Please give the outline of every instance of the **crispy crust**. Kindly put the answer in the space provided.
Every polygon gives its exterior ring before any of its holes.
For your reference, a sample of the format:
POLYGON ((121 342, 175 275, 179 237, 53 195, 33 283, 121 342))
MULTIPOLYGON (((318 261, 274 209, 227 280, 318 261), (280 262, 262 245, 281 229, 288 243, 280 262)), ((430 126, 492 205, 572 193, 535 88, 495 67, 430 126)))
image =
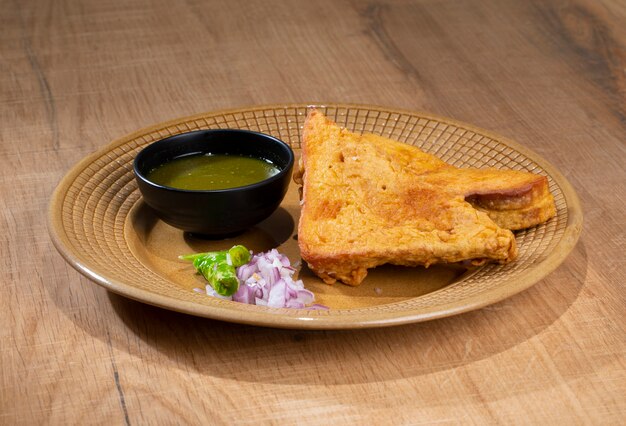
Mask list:
POLYGON ((302 210, 298 230, 298 239, 302 257, 313 271, 329 284, 339 280, 350 285, 359 285, 367 274, 368 269, 386 263, 411 266, 468 261, 474 263, 489 261, 505 263, 515 259, 518 253, 512 232, 497 225, 502 224, 511 229, 530 226, 551 217, 549 205, 553 205, 545 177, 517 171, 457 169, 414 147, 374 135, 358 135, 341 128, 313 109, 305 121, 301 158, 293 179, 302 186, 302 210))

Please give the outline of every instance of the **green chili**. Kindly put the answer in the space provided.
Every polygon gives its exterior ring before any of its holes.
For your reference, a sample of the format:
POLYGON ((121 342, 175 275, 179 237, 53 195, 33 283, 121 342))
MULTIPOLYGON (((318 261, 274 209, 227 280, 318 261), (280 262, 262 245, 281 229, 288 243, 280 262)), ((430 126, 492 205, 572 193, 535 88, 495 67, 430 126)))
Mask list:
POLYGON ((237 245, 228 250, 185 255, 179 256, 180 259, 192 261, 195 268, 209 283, 218 294, 225 296, 230 296, 238 290, 239 286, 239 281, 236 274, 236 268, 249 262, 251 257, 249 250, 243 246, 237 245))

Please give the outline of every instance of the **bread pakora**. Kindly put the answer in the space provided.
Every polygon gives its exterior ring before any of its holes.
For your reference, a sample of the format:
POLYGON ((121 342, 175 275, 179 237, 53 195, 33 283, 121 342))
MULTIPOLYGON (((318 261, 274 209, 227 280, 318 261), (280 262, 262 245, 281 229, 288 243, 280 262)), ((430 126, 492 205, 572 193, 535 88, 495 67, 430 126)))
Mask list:
POLYGON ((533 226, 547 220, 555 214, 554 201, 549 191, 546 177, 525 172, 510 170, 456 168, 415 147, 372 134, 357 134, 341 128, 317 110, 310 110, 304 125, 301 157, 293 179, 301 186, 301 214, 298 226, 298 241, 302 257, 314 273, 330 284, 338 280, 349 285, 359 285, 367 275, 367 270, 386 263, 409 266, 464 262, 479 264, 489 261, 503 263, 510 262, 518 256, 513 230, 533 226))

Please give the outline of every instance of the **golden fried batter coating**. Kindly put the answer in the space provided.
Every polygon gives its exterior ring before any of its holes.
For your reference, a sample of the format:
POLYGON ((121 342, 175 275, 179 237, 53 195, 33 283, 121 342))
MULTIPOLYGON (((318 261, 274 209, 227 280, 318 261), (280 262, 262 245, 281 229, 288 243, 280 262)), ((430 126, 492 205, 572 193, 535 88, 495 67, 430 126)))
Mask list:
POLYGON ((556 214, 545 176, 510 170, 458 169, 412 146, 371 134, 359 135, 340 128, 317 110, 312 110, 305 121, 301 158, 293 180, 302 185, 302 209, 298 232, 298 239, 302 257, 313 271, 329 284, 339 280, 350 285, 359 285, 367 274, 367 269, 386 263, 409 266, 468 261, 480 263, 486 260, 504 263, 515 260, 517 252, 514 235, 509 229, 520 229, 541 223, 556 214))

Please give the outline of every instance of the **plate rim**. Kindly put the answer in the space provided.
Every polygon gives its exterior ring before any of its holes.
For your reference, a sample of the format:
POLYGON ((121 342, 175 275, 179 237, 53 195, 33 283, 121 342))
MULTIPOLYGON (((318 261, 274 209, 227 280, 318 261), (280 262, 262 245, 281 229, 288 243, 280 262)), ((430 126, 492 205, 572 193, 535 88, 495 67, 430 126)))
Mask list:
POLYGON ((218 109, 180 117, 147 126, 115 139, 82 158, 71 167, 57 184, 50 198, 47 221, 48 231, 55 248, 70 265, 85 277, 112 292, 137 301, 166 309, 196 316, 242 324, 289 329, 350 329, 382 327, 426 321, 455 315, 482 308, 513 296, 529 288, 554 271, 567 257, 576 245, 582 231, 583 217, 579 198, 573 187, 561 172, 546 159, 532 150, 507 137, 474 125, 448 117, 423 111, 368 104, 325 102, 306 103, 282 103, 257 105, 218 109), (490 138, 516 150, 540 166, 558 184, 567 205, 568 219, 561 237, 555 248, 540 263, 542 267, 532 267, 524 275, 513 280, 504 280, 503 284, 487 292, 465 298, 460 306, 458 302, 438 305, 432 310, 426 308, 414 314, 395 311, 368 313, 369 318, 355 321, 352 315, 331 316, 327 315, 311 316, 281 315, 281 309, 268 312, 269 308, 257 311, 243 311, 236 309, 196 304, 147 291, 122 282, 104 277, 93 271, 71 250, 66 233, 62 225, 61 211, 68 187, 95 159, 123 144, 138 137, 205 117, 263 110, 290 109, 307 109, 311 107, 374 110, 413 116, 450 124, 490 138), (496 291, 503 286, 507 288, 506 292, 496 291))

